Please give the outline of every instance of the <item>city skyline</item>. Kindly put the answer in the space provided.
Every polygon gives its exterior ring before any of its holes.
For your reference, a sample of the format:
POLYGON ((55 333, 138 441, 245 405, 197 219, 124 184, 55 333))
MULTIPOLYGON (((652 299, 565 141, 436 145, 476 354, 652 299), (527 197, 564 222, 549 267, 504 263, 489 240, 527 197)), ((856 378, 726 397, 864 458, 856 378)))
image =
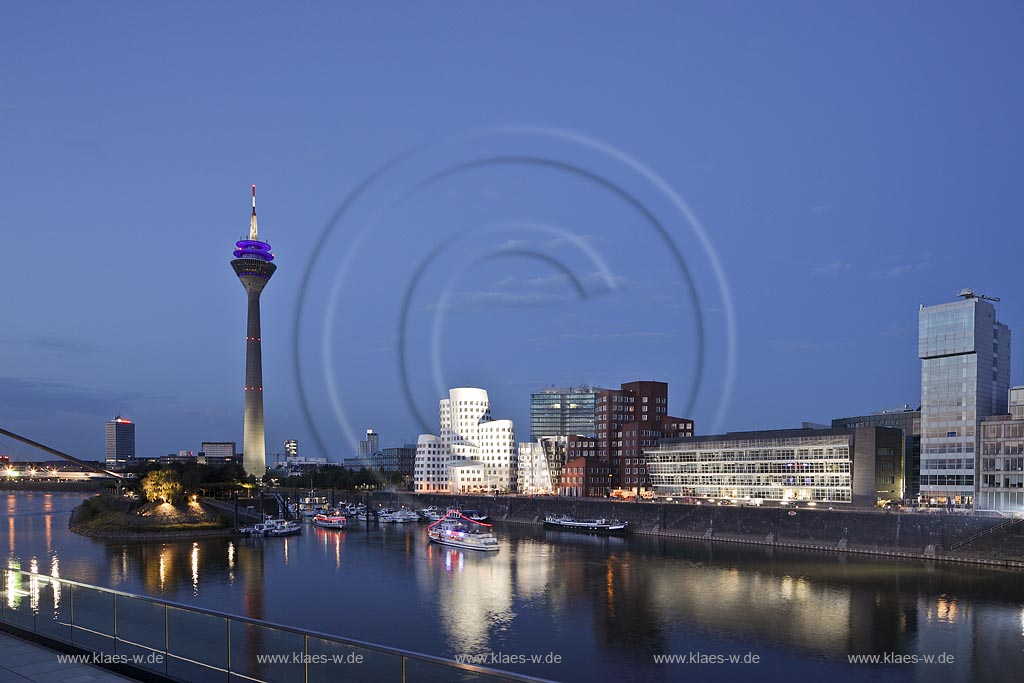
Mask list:
MULTIPOLYGON (((339 359, 339 393, 361 395, 349 419, 357 432, 372 424, 389 446, 415 440, 422 427, 403 400, 395 359, 400 295, 425 255, 455 232, 507 220, 553 223, 582 238, 608 262, 607 293, 577 305, 556 270, 510 259, 468 272, 452 293, 443 342, 446 385, 487 387, 492 400, 518 425, 529 425, 529 393, 553 384, 615 386, 626 379, 660 379, 674 386, 669 413, 695 419, 696 434, 789 426, 914 403, 921 397, 915 318, 918 306, 947 302, 964 286, 1002 297, 998 317, 1012 328, 1024 326, 1024 305, 1015 276, 1019 215, 1014 200, 1023 139, 1016 125, 1000 125, 1021 105, 1016 6, 982 15, 957 7, 932 8, 932 32, 913 31, 920 17, 909 8, 886 7, 883 22, 863 8, 760 8, 739 25, 725 7, 653 8, 628 14, 597 7, 583 29, 570 9, 553 7, 528 56, 514 36, 527 19, 498 8, 474 8, 445 21, 423 9, 333 8, 325 18, 271 8, 242 16, 214 7, 199 28, 168 11, 106 22, 76 6, 55 17, 33 7, 10 7, 11 24, 33 25, 35 33, 12 35, 0 50, 17 68, 4 75, 5 237, 13 254, 4 276, 21 303, 8 308, 0 389, 8 426, 84 458, 103 459, 101 422, 118 413, 139 423, 137 452, 157 457, 210 439, 243 442, 237 402, 241 371, 236 346, 245 315, 223 262, 223 244, 245 231, 237 210, 241 194, 253 179, 262 189, 269 237, 290 266, 264 296, 266 427, 272 453, 294 436, 310 457, 322 454, 302 414, 293 366, 292 309, 321 231, 348 193, 385 161, 428 141, 503 123, 553 125, 604 141, 644 162, 684 197, 706 228, 731 287, 737 322, 736 378, 723 423, 715 429, 716 396, 700 396, 692 414, 683 403, 692 378, 693 315, 661 254, 641 238, 636 218, 574 181, 508 169, 461 180, 394 212, 380 229, 401 238, 360 253, 352 275, 374 294, 337 319, 329 346, 339 359), (241 56, 219 38, 225 30, 263 34, 290 26, 272 53, 241 56), (170 238, 188 254, 189 267, 173 285, 151 273, 153 255, 166 252, 170 238), (962 235, 976 228, 997 236, 1006 248, 965 259, 962 235), (618 31, 644 32, 648 48, 623 56, 602 49, 618 31), (461 28, 469 42, 439 49, 424 36, 461 28), (176 51, 175 35, 193 33, 193 50, 176 51), (53 47, 43 58, 25 61, 40 39, 53 47), (976 49, 956 54, 945 47, 967 42, 976 49), (808 37, 796 27, 813 23, 820 32, 808 37), (145 33, 145 45, 124 37, 145 33), (39 263, 61 263, 44 274, 39 263)), ((333 460, 354 454, 323 388, 312 387, 309 398, 333 460)), ((432 416, 439 396, 428 358, 409 359, 414 406, 432 416)), ((445 283, 434 283, 414 301, 409 330, 430 329, 445 283)), ((301 355, 318 361, 324 328, 303 329, 301 355)), ((702 295, 710 283, 698 262, 691 265, 702 295)), ((1012 363, 1011 384, 1024 384, 1020 362, 1012 363)), ((12 445, 11 456, 30 460, 35 454, 12 445)), ((709 303, 704 315, 712 324, 722 313, 709 303)), ((427 347, 424 338, 412 336, 411 353, 427 347)), ((590 288, 594 266, 580 278, 590 288)))

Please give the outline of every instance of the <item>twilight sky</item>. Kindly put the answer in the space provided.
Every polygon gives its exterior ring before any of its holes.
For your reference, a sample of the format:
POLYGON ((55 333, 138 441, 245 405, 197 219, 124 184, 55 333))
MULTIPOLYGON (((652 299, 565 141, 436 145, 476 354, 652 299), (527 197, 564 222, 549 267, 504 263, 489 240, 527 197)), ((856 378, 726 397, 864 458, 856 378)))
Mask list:
MULTIPOLYGON (((241 440, 245 296, 229 265, 233 243, 248 227, 249 184, 257 183, 261 232, 273 245, 279 269, 262 297, 268 455, 295 436, 304 455, 349 456, 353 437, 372 425, 388 447, 436 426, 436 402, 444 386, 473 385, 489 389, 494 416, 512 418, 527 438, 529 392, 547 385, 658 379, 670 382, 670 412, 695 418, 697 432, 789 426, 919 402, 917 305, 949 301, 963 287, 1003 297, 998 314, 1018 335, 1012 380, 1024 382, 1024 292, 1021 287, 1024 87, 1024 7, 1017 3, 694 2, 602 3, 327 3, 301 7, 272 3, 123 3, 50 5, 5 3, 0 10, 0 231, 3 241, 0 424, 85 458, 102 458, 103 422, 118 412, 137 420, 140 456, 197 448, 202 440, 241 440)), ((0 449, 24 460, 36 454, 4 440, 0 449)))

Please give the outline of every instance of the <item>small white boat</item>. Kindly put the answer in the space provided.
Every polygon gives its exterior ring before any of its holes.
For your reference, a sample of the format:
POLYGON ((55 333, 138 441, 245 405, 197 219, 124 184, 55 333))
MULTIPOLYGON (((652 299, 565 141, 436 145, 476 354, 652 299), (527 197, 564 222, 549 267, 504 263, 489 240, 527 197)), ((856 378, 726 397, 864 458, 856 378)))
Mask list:
POLYGON ((323 528, 338 529, 343 529, 347 528, 347 518, 339 514, 324 513, 313 516, 313 525, 323 528))
POLYGON ((419 510, 418 513, 421 518, 431 522, 437 521, 445 516, 445 512, 435 506, 432 506, 419 510))
POLYGON ((466 517, 473 521, 482 523, 487 521, 489 518, 489 516, 477 510, 469 509, 462 509, 461 514, 466 517))
POLYGON ((405 509, 399 509, 401 510, 394 511, 391 516, 393 522, 398 523, 402 523, 419 522, 419 515, 415 512, 405 509))
POLYGON ((490 532, 490 525, 475 521, 452 508, 441 519, 431 524, 426 531, 431 542, 466 549, 485 551, 499 551, 498 539, 490 532))
POLYGON ((273 520, 268 520, 265 524, 265 535, 274 537, 283 536, 298 535, 302 533, 302 524, 298 522, 277 519, 273 520))

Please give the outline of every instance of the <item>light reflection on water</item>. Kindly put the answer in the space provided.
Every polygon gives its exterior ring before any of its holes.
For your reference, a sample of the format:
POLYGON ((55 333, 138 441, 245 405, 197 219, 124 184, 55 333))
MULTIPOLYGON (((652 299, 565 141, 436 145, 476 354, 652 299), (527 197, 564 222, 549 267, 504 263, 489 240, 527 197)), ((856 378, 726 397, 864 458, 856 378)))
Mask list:
MULTIPOLYGON (((564 664, 509 667, 559 680, 681 680, 682 669, 653 665, 653 653, 758 653, 766 665, 759 673, 783 671, 786 677, 828 676, 836 681, 924 679, 923 669, 851 667, 845 663, 847 653, 955 653, 957 665, 943 669, 942 680, 1001 680, 1024 665, 1024 584, 1019 573, 917 563, 876 563, 856 557, 805 554, 649 538, 603 538, 521 527, 495 528, 503 545, 500 552, 485 554, 428 544, 420 526, 365 529, 362 524, 343 532, 307 526, 302 536, 273 539, 209 539, 161 543, 114 543, 79 537, 67 531, 67 517, 82 495, 17 493, 7 495, 9 565, 32 571, 409 649, 448 656, 486 652, 562 654, 564 664)), ((8 576, 6 604, 14 610, 24 600, 48 613, 47 583, 53 589, 53 612, 59 612, 61 597, 58 582, 8 576)), ((701 668, 700 680, 737 680, 736 670, 701 668)))

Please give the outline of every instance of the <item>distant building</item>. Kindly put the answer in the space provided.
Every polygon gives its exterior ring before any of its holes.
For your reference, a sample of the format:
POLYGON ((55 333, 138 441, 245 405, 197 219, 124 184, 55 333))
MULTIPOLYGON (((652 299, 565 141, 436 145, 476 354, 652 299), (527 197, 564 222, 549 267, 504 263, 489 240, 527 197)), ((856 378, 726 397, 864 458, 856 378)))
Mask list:
POLYGON ((921 496, 934 504, 969 506, 974 497, 979 423, 983 417, 1006 414, 1010 377, 1010 330, 997 320, 995 307, 991 301, 964 289, 961 301, 931 306, 921 306, 919 313, 919 354, 922 364, 921 462, 920 483, 921 496))
POLYGON ((445 492, 449 493, 515 490, 518 467, 513 424, 511 420, 492 420, 487 391, 479 388, 454 388, 449 391, 449 396, 439 401, 439 435, 425 434, 419 436, 414 471, 415 488, 416 492, 445 492))
POLYGON ((284 441, 284 445, 286 457, 294 457, 298 456, 298 443, 296 439, 289 439, 284 441))
POLYGON ((129 460, 135 458, 135 423, 119 415, 106 423, 105 428, 106 445, 105 452, 105 462, 107 468, 117 468, 125 466, 129 460))
POLYGON ((567 461, 562 469, 558 490, 559 495, 573 497, 608 497, 610 493, 611 481, 613 477, 612 469, 606 461, 590 457, 579 457, 567 461))
POLYGON ((898 498, 901 490, 904 435, 901 429, 867 426, 851 428, 770 430, 668 439, 657 447, 646 452, 654 492, 659 495, 786 501, 803 501, 832 504, 851 504, 862 507, 874 506, 880 501, 898 498))
POLYGON ((291 456, 285 458, 285 465, 289 468, 299 468, 320 467, 328 464, 328 461, 326 457, 307 457, 291 456))
POLYGON ((595 436, 596 428, 596 398, 599 388, 585 386, 575 387, 549 388, 531 393, 530 414, 530 441, 535 442, 542 437, 557 437, 575 434, 595 436))
POLYGON ((412 478, 414 476, 416 449, 416 444, 406 444, 399 447, 384 448, 380 453, 381 469, 387 472, 398 472, 404 477, 412 478))
POLYGON ((365 440, 360 441, 358 449, 358 455, 363 456, 372 456, 379 452, 379 435, 372 429, 367 429, 365 440))
POLYGON ((921 426, 921 409, 913 410, 907 405, 902 409, 886 410, 866 415, 832 419, 832 428, 848 428, 864 426, 877 426, 903 429, 905 439, 904 452, 905 461, 903 466, 904 476, 904 489, 903 498, 917 498, 920 492, 921 426))
POLYGON ((539 438, 532 442, 518 443, 518 468, 517 479, 518 491, 529 495, 558 493, 561 471, 566 459, 567 436, 550 436, 539 438))
POLYGON ((234 458, 237 454, 235 442, 202 442, 201 445, 200 453, 208 458, 234 458))
POLYGON ((1017 514, 1024 512, 1024 387, 1012 387, 1009 394, 1009 415, 982 417, 980 456, 978 472, 979 481, 975 508, 983 510, 994 510, 1017 514))
POLYGON ((651 481, 648 475, 644 452, 646 448, 654 447, 662 438, 693 436, 694 424, 692 419, 668 416, 668 384, 660 381, 638 381, 620 385, 620 389, 603 389, 598 392, 596 400, 596 456, 608 462, 613 474, 612 486, 627 491, 649 491, 651 481))

